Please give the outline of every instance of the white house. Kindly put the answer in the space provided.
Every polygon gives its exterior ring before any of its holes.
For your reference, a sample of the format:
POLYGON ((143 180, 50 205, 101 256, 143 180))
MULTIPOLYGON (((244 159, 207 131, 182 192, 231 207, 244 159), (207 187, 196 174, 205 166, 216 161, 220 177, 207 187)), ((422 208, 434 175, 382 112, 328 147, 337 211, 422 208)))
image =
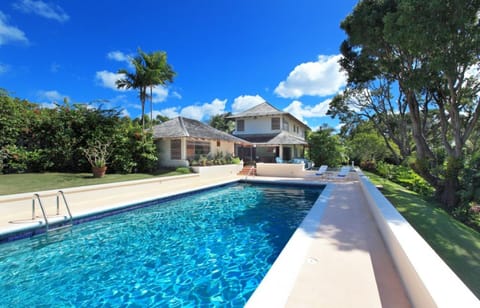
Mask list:
POLYGON ((279 158, 286 161, 296 158, 304 158, 305 149, 308 145, 305 139, 306 132, 311 130, 307 125, 297 119, 289 113, 279 110, 268 103, 264 102, 238 114, 229 117, 235 119, 236 125, 233 135, 242 139, 249 141, 252 145, 239 144, 236 151, 239 157, 246 161, 254 160, 254 161, 267 163, 274 162, 279 158))
POLYGON ((199 121, 182 117, 177 117, 153 127, 153 137, 157 144, 159 151, 159 165, 167 167, 172 167, 189 166, 189 160, 197 159, 201 155, 214 155, 220 152, 233 155, 238 156, 235 151, 236 147, 242 145, 246 146, 250 143, 229 134, 216 129, 199 121))

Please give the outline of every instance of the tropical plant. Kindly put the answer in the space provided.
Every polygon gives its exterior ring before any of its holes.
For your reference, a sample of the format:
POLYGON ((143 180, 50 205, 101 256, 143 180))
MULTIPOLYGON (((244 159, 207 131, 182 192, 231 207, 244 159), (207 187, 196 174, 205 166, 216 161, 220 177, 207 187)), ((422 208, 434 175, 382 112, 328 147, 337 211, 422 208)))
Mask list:
POLYGON ((167 62, 167 56, 166 52, 162 51, 157 51, 150 53, 145 53, 139 48, 138 52, 143 60, 145 66, 147 87, 150 89, 150 93, 149 97, 150 101, 150 122, 153 126, 153 88, 156 86, 164 86, 169 83, 173 82, 173 79, 176 74, 173 70, 171 66, 167 62))
POLYGON ((232 116, 231 112, 227 112, 227 113, 215 115, 210 119, 209 124, 212 127, 224 132, 231 133, 234 131, 235 127, 235 120, 228 117, 232 116))
POLYGON ((86 158, 92 167, 102 168, 106 166, 107 160, 111 154, 109 149, 110 145, 110 142, 103 142, 99 140, 95 140, 89 147, 83 150, 86 158))
POLYGON ((322 165, 337 166, 343 163, 348 163, 348 159, 345 154, 345 150, 339 137, 339 136, 334 134, 334 130, 327 126, 323 126, 325 127, 320 127, 316 132, 312 132, 308 135, 307 140, 309 144, 309 156, 312 161, 317 165, 322 165))
POLYGON ((143 60, 141 56, 137 56, 133 58, 132 57, 131 62, 134 67, 135 71, 131 72, 125 69, 118 70, 118 74, 122 74, 124 77, 116 81, 117 88, 122 89, 134 89, 139 91, 139 97, 141 104, 142 113, 141 114, 142 124, 142 128, 145 129, 144 113, 145 115, 145 102, 148 96, 147 92, 147 88, 149 84, 147 77, 146 67, 144 65, 143 60))
POLYGON ((142 112, 141 118, 142 120, 142 128, 145 129, 145 121, 144 117, 145 111, 145 102, 148 97, 150 99, 151 107, 151 123, 153 120, 153 88, 158 85, 164 86, 169 82, 173 82, 173 78, 175 73, 167 62, 167 57, 165 52, 159 51, 148 54, 148 53, 143 52, 139 47, 137 56, 131 59, 131 63, 136 71, 130 72, 125 69, 120 69, 117 73, 123 75, 124 77, 116 81, 117 88, 123 89, 134 89, 139 91, 139 97, 141 102, 142 112), (150 89, 150 96, 147 92, 147 89, 150 89))

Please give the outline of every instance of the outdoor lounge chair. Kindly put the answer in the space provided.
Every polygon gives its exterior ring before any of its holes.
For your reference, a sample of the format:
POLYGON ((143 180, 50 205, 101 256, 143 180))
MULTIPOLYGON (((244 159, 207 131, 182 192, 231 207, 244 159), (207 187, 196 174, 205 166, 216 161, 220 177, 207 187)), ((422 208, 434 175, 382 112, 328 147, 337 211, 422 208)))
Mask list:
POLYGON ((351 167, 349 166, 342 166, 337 176, 340 177, 346 177, 350 171, 351 167))
POLYGON ((277 157, 275 159, 277 164, 278 163, 284 163, 283 159, 279 158, 281 157, 277 157))
POLYGON ((327 171, 328 167, 327 165, 322 165, 322 167, 321 165, 315 174, 316 175, 322 175, 327 171))

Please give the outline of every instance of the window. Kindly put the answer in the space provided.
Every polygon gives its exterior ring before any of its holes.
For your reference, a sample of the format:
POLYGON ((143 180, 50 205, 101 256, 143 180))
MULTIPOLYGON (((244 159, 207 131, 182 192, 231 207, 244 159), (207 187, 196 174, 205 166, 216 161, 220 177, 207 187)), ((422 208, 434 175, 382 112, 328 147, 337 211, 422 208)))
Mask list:
POLYGON ((181 158, 181 140, 179 139, 172 139, 170 142, 170 149, 171 159, 174 160, 180 160, 181 158))
POLYGON ((289 131, 289 122, 285 120, 283 122, 283 130, 288 131, 289 131))
POLYGON ((187 141, 187 158, 190 159, 195 159, 199 157, 197 156, 204 155, 208 155, 210 152, 210 142, 197 141, 193 140, 194 141, 187 141))
POLYGON ((245 127, 244 127, 245 125, 244 120, 237 120, 237 131, 244 131, 245 127))
POLYGON ((271 130, 279 130, 280 128, 280 118, 276 117, 271 119, 271 130))

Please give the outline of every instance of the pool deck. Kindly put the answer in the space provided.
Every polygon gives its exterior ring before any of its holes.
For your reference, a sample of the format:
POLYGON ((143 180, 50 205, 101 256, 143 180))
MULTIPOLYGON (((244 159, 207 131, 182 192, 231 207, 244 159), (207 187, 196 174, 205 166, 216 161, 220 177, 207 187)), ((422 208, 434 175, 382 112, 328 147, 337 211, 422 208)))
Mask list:
MULTIPOLYGON (((268 181, 277 181, 282 180, 295 181, 335 183, 320 221, 320 226, 311 236, 312 240, 304 257, 297 276, 283 306, 288 307, 407 307, 411 306, 394 265, 368 208, 358 180, 353 177, 340 180, 333 177, 323 177, 309 176, 302 179, 253 177, 257 180, 268 181)), ((120 183, 101 186, 66 189, 64 191, 74 217, 79 217, 140 202, 243 179, 237 176, 207 178, 196 175, 189 175, 179 177, 120 183)), ((43 219, 38 218, 32 222, 32 193, 16 195, 0 196, 0 234, 28 228, 39 224, 43 219)), ((61 216, 55 216, 55 207, 56 190, 40 193, 50 221, 62 220, 66 208, 61 207, 61 216)), ((42 213, 37 208, 37 216, 42 213)))

